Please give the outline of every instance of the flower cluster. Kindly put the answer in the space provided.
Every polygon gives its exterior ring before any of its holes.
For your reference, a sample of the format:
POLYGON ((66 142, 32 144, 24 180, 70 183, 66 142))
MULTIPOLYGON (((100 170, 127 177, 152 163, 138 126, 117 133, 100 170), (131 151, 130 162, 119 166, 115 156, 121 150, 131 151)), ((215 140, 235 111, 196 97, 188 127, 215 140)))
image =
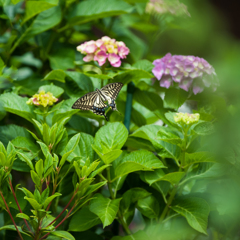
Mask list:
POLYGON ((129 54, 129 50, 126 46, 124 42, 121 41, 119 42, 106 36, 105 36, 95 41, 91 40, 82 44, 77 47, 77 50, 83 54, 87 55, 82 59, 86 62, 92 61, 93 60, 98 62, 99 66, 101 66, 105 63, 107 59, 113 67, 119 67, 121 64, 121 59, 124 59, 129 54))
POLYGON ((192 89, 194 94, 199 93, 203 91, 204 87, 211 87, 215 92, 217 85, 218 87, 218 82, 214 68, 205 60, 201 58, 193 56, 172 55, 168 52, 163 58, 155 60, 153 63, 155 66, 152 71, 155 76, 160 82, 161 87, 169 88, 174 82, 178 84, 180 88, 184 89, 186 91, 192 89))
POLYGON ((187 10, 187 6, 182 3, 179 2, 179 0, 173 0, 169 1, 163 0, 151 0, 147 3, 145 11, 148 13, 152 14, 156 13, 157 14, 171 13, 170 14, 179 16, 180 15, 185 15, 190 16, 189 12, 187 10))
POLYGON ((200 115, 199 113, 192 114, 186 113, 176 113, 175 117, 174 115, 174 120, 176 123, 180 123, 187 124, 187 125, 195 123, 199 121, 200 115))
POLYGON ((40 105, 44 107, 50 106, 54 104, 54 103, 58 101, 58 99, 57 98, 53 96, 53 94, 49 92, 45 93, 45 91, 40 91, 39 94, 37 94, 33 95, 33 97, 29 99, 26 103, 32 105, 32 104, 35 105, 40 106, 40 105))

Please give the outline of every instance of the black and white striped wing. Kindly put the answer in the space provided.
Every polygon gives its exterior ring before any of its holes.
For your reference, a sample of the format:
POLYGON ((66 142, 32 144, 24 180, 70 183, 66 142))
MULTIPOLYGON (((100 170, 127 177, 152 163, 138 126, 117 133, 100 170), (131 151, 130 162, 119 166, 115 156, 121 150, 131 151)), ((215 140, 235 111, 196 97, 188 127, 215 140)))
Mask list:
POLYGON ((98 115, 102 115, 107 119, 105 115, 105 110, 104 110, 107 106, 103 101, 97 91, 95 91, 86 94, 80 98, 74 103, 72 107, 73 109, 90 110, 94 113, 98 115))
POLYGON ((107 100, 109 105, 110 106, 112 110, 117 110, 116 106, 116 102, 115 101, 123 85, 122 83, 118 82, 114 83, 112 83, 108 84, 99 90, 101 91, 101 92, 107 100))
POLYGON ((98 95, 98 94, 95 90, 94 92, 90 92, 81 97, 73 104, 72 108, 75 109, 89 110, 93 110, 93 108, 94 102, 95 102, 98 95))

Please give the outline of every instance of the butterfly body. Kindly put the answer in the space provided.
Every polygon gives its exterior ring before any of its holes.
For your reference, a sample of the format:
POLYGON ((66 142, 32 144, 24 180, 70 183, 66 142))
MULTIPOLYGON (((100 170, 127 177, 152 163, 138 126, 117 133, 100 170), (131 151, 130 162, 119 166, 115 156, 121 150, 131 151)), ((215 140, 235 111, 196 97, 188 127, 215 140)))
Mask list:
POLYGON ((96 91, 92 92, 86 94, 80 98, 73 104, 72 108, 75 109, 90 110, 94 113, 98 115, 103 115, 107 121, 107 118, 105 114, 105 108, 107 108, 107 105, 105 104, 106 100, 111 109, 117 111, 116 104, 115 99, 116 101, 117 96, 121 89, 123 85, 122 83, 110 83, 100 89, 96 89, 96 91))

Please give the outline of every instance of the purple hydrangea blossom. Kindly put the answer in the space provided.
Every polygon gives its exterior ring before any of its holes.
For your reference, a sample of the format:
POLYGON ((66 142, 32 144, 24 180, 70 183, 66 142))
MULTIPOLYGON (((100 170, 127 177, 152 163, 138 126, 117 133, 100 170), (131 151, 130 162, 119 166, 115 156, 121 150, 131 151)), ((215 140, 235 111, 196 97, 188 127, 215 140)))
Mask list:
POLYGON ((155 60, 153 63, 155 66, 152 71, 154 75, 160 82, 160 86, 165 88, 169 88, 171 86, 175 83, 177 83, 179 87, 187 91, 192 90, 195 95, 198 93, 202 92, 205 87, 210 87, 215 91, 217 86, 219 85, 214 68, 205 60, 201 58, 193 56, 172 55, 168 52, 163 58, 155 60))

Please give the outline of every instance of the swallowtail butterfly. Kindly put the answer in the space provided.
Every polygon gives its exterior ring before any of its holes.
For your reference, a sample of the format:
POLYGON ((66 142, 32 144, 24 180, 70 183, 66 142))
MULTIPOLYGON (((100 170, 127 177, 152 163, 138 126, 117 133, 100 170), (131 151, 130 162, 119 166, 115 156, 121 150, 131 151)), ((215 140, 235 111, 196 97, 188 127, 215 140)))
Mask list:
POLYGON ((109 121, 108 120, 105 114, 105 108, 107 108, 107 105, 105 104, 106 100, 111 109, 117 111, 116 105, 115 101, 123 85, 122 83, 116 82, 117 83, 112 83, 108 84, 100 89, 101 90, 97 89, 93 92, 90 92, 86 94, 80 98, 74 103, 72 107, 73 109, 90 110, 94 113, 98 115, 103 115, 107 121, 109 121))

